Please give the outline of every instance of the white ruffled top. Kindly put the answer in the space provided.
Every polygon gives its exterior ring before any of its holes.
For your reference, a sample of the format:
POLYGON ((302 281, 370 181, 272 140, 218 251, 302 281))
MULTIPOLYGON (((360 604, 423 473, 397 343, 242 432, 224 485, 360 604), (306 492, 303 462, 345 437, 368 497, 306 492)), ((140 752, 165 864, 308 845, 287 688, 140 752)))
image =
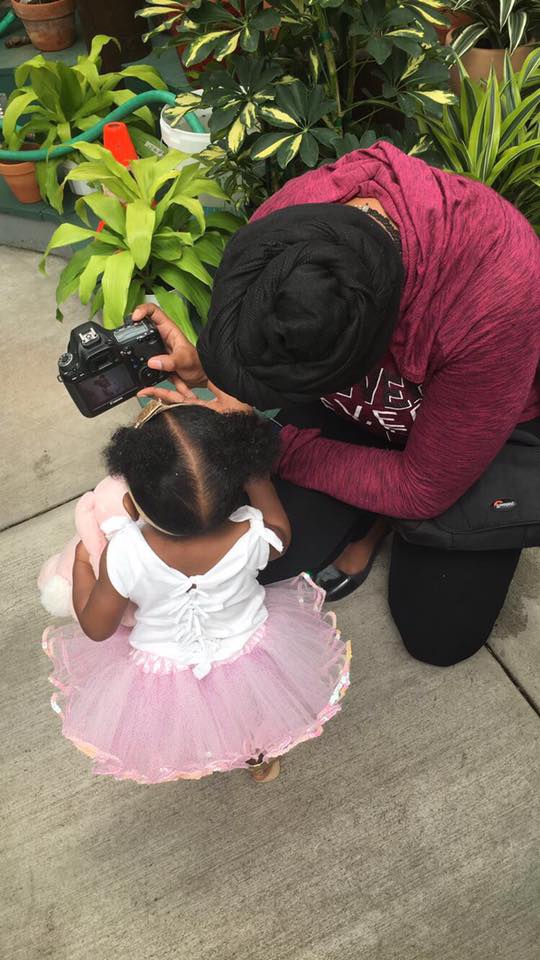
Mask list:
POLYGON ((279 551, 283 549, 282 543, 273 531, 265 527, 261 511, 245 505, 233 513, 229 519, 234 522, 249 521, 249 528, 215 566, 202 575, 190 577, 167 565, 149 546, 138 523, 130 521, 114 534, 109 543, 107 555, 107 569, 110 580, 116 591, 136 604, 135 625, 130 635, 130 642, 133 647, 173 661, 179 666, 190 667, 199 679, 208 674, 214 662, 232 658, 239 653, 250 638, 266 620, 265 591, 256 579, 258 572, 268 564, 270 545, 279 551))

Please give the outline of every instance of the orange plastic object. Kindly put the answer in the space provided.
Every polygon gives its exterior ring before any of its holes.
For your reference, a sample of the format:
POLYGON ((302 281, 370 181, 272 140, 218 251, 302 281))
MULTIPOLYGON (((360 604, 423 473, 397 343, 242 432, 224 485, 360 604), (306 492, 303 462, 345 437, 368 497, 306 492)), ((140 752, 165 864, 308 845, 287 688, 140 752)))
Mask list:
POLYGON ((103 142, 105 147, 110 151, 117 161, 126 167, 134 160, 139 158, 128 131, 127 125, 122 122, 112 122, 105 125, 103 132, 103 142))

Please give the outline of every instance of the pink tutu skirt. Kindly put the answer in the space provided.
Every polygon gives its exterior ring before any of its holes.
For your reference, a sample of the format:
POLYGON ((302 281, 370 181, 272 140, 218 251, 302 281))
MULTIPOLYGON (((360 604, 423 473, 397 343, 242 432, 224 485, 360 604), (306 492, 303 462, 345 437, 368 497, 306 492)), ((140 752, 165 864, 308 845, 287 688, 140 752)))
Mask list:
POLYGON ((77 623, 45 632, 42 645, 54 664, 51 682, 58 688, 52 699, 53 708, 62 715, 63 735, 93 759, 93 773, 151 784, 178 779, 197 779, 215 772, 247 767, 250 762, 282 755, 302 741, 321 735, 323 726, 340 708, 340 701, 349 684, 350 647, 341 640, 333 615, 321 616, 324 593, 305 576, 266 588, 267 621, 233 660, 217 662, 206 676, 198 680, 190 669, 129 646, 130 630, 121 626, 109 640, 97 644, 86 637, 77 623))

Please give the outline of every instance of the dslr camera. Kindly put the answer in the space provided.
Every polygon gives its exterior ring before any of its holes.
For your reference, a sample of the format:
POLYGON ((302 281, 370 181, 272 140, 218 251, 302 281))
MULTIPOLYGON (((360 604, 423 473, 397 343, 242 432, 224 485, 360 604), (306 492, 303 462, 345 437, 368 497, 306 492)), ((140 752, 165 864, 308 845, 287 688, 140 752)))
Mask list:
POLYGON ((147 362, 150 357, 167 352, 160 335, 152 323, 145 321, 134 323, 129 315, 123 326, 113 330, 108 330, 91 320, 72 329, 66 353, 61 355, 58 361, 58 380, 64 384, 79 410, 86 417, 93 417, 132 397, 141 389, 164 380, 163 373, 148 367, 147 362))

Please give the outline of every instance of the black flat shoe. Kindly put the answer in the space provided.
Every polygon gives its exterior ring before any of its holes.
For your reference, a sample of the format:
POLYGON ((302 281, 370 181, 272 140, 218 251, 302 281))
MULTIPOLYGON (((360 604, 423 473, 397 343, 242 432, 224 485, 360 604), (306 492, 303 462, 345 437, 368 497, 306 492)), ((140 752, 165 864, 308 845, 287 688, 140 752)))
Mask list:
POLYGON ((335 566, 331 564, 322 569, 314 578, 315 583, 326 592, 326 600, 331 602, 342 599, 354 592, 357 588, 363 584, 368 577, 378 554, 386 538, 384 535, 373 551, 369 561, 365 568, 357 574, 347 574, 341 571, 335 566))

